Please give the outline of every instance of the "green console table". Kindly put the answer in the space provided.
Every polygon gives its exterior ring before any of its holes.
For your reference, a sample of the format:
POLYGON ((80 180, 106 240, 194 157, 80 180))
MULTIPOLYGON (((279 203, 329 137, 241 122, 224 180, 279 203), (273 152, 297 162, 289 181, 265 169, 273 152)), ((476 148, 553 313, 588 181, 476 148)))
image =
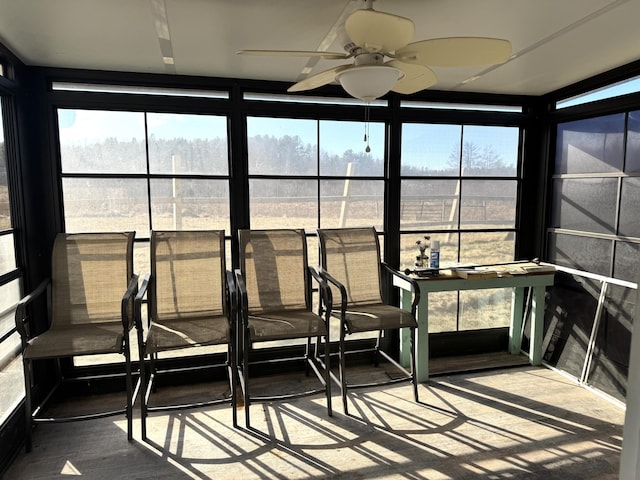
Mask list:
MULTIPOLYGON (((531 345, 529 355, 531 365, 540 365, 542 357, 542 341, 545 298, 545 288, 554 284, 554 271, 544 271, 542 272, 507 275, 490 278, 467 279, 449 276, 415 277, 420 289, 420 298, 417 308, 418 329, 416 333, 417 353, 416 363, 417 367, 417 378, 421 383, 429 379, 428 310, 430 293, 436 292, 501 288, 512 288, 511 316, 509 334, 509 353, 518 355, 521 349, 525 288, 533 288, 531 316, 531 345)), ((402 309, 411 310, 412 294, 410 283, 400 277, 394 276, 394 285, 400 288, 402 309)), ((400 359, 402 364, 406 366, 410 365, 409 330, 403 329, 400 340, 400 359)))

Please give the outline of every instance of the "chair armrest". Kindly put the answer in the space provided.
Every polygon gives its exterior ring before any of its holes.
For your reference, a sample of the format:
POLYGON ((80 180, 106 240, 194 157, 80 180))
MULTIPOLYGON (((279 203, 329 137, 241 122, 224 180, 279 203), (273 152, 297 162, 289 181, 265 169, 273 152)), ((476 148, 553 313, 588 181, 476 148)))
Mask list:
POLYGON ((321 300, 319 308, 322 309, 322 306, 324 303, 326 312, 327 320, 330 318, 332 307, 332 293, 330 288, 326 281, 313 266, 308 266, 309 271, 312 277, 318 282, 320 298, 321 300))
POLYGON ((34 300, 39 297, 42 293, 46 291, 51 282, 51 279, 46 279, 38 285, 33 291, 21 299, 16 306, 15 319, 16 328, 20 335, 23 341, 23 350, 27 340, 30 338, 30 330, 28 325, 27 306, 34 300))
POLYGON ((240 269, 236 269, 234 272, 235 283, 237 296, 237 306, 239 315, 242 320, 243 326, 247 327, 248 325, 247 318, 248 320, 248 301, 245 281, 240 269))
POLYGON ((236 284, 233 273, 227 269, 225 272, 226 283, 225 288, 225 292, 227 304, 227 308, 229 309, 228 314, 229 319, 231 319, 235 316, 237 309, 237 291, 236 284))
POLYGON ((122 321, 125 335, 133 327, 135 314, 134 309, 134 297, 138 288, 138 274, 133 274, 126 291, 121 300, 121 309, 122 321))
POLYGON ((345 318, 344 317, 346 311, 347 303, 347 296, 346 289, 343 284, 333 277, 323 268, 319 266, 318 270, 321 277, 327 282, 335 286, 339 290, 341 297, 340 309, 341 313, 341 318, 345 318))
POLYGON ((134 319, 136 328, 143 333, 144 329, 142 322, 142 315, 141 310, 145 295, 146 296, 150 281, 150 274, 145 274, 143 278, 142 283, 135 296, 134 301, 134 309, 135 315, 134 319))
POLYGON ((382 261, 382 266, 392 275, 400 278, 406 281, 411 285, 414 297, 412 302, 411 313, 415 316, 417 306, 419 302, 420 298, 420 288, 418 282, 413 278, 397 270, 392 268, 386 263, 382 261))

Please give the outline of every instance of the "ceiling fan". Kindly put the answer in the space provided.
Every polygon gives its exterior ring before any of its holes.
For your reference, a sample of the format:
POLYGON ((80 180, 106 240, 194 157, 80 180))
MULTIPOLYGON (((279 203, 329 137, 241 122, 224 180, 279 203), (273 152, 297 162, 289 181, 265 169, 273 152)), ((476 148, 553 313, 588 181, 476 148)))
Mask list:
POLYGON ((296 92, 314 89, 338 81, 348 94, 369 103, 385 94, 390 90, 401 94, 412 94, 430 87, 437 82, 436 74, 427 66, 462 67, 500 64, 508 60, 511 54, 511 43, 506 39, 479 37, 451 37, 430 39, 409 43, 413 38, 415 30, 413 20, 393 14, 373 10, 373 0, 366 0, 364 9, 356 10, 347 17, 343 28, 350 41, 345 46, 346 53, 318 51, 256 50, 241 50, 236 54, 253 55, 318 57, 331 60, 343 60, 354 58, 353 63, 340 65, 306 78, 290 87, 287 92, 296 92))

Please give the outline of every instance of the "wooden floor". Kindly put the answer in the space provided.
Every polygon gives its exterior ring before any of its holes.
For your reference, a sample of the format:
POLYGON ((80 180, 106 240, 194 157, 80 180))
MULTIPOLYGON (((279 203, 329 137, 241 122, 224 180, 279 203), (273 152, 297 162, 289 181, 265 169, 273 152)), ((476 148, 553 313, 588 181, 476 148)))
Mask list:
POLYGON ((347 479, 616 479, 622 440, 623 410, 548 368, 527 366, 435 377, 419 387, 421 403, 413 403, 411 385, 405 383, 354 391, 349 396, 351 416, 344 416, 339 396, 334 396, 334 417, 328 418, 322 396, 252 406, 252 430, 232 428, 230 408, 226 405, 178 412, 152 414, 148 421, 149 443, 141 442, 139 414, 136 410, 134 442, 126 442, 125 419, 117 417, 82 422, 39 426, 34 433, 34 451, 20 455, 6 474, 6 480, 68 478, 77 474, 88 479, 318 479, 322 478, 347 479))

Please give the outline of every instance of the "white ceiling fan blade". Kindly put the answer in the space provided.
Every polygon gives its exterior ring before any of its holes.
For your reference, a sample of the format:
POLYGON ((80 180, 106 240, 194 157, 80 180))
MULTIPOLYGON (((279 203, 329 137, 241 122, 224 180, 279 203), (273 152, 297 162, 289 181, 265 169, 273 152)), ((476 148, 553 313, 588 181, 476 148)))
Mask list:
POLYGON ((511 54, 511 43, 507 40, 503 39, 479 37, 448 37, 419 41, 410 44, 396 52, 396 58, 404 62, 424 65, 448 67, 476 66, 498 64, 506 62, 511 54))
POLYGON ((373 10, 357 10, 348 17, 345 23, 345 31, 352 42, 368 52, 393 52, 407 45, 413 37, 415 32, 414 24, 410 19, 403 17, 373 10))
POLYGON ((384 64, 400 69, 405 75, 393 86, 392 91, 402 94, 412 94, 428 88, 437 83, 437 78, 434 72, 426 66, 401 62, 397 60, 390 60, 384 64))
POLYGON ((277 50, 241 50, 236 52, 236 54, 241 55, 264 56, 273 56, 296 57, 320 57, 326 59, 338 59, 343 60, 351 57, 347 53, 315 51, 277 50))
POLYGON ((314 89, 332 83, 335 79, 337 74, 351 67, 348 63, 347 65, 342 65, 319 73, 309 77, 293 85, 286 90, 289 92, 296 92, 314 89))

